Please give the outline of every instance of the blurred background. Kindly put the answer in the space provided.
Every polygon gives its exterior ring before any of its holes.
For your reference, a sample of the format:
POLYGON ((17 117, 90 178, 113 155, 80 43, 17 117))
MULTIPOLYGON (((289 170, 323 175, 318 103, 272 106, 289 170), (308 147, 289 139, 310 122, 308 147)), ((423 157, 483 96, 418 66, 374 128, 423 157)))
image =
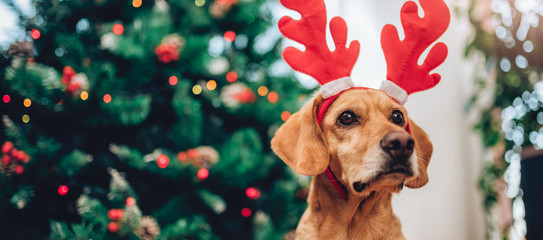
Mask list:
MULTIPOLYGON (((279 56, 285 46, 298 44, 282 39, 277 27, 278 18, 285 15, 297 16, 275 0, 1 0, 0 5, 0 112, 2 119, 0 126, 0 230, 4 239, 280 239, 291 234, 306 206, 309 178, 295 174, 270 151, 269 142, 276 129, 309 99, 318 87, 316 81, 305 75, 293 72, 279 56)), ((406 106, 412 118, 429 134, 434 146, 434 154, 428 170, 431 181, 422 189, 405 189, 393 199, 394 209, 400 219, 406 239, 543 239, 542 213, 543 162, 539 151, 543 146, 543 114, 542 53, 540 20, 543 13, 543 3, 538 0, 445 0, 453 14, 450 27, 440 40, 449 46, 449 58, 435 72, 442 74, 442 81, 434 89, 412 95, 406 106)), ((359 1, 355 0, 325 0, 329 18, 342 15, 349 27, 349 40, 360 40, 361 53, 352 75, 358 85, 377 88, 386 75, 386 66, 379 42, 381 28, 388 22, 400 27, 400 10, 404 0, 359 1)))

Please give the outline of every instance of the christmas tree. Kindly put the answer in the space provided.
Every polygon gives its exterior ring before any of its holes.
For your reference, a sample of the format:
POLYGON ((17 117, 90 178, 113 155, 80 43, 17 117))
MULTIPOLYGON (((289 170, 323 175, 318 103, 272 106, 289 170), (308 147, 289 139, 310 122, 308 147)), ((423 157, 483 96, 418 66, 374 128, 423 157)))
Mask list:
POLYGON ((21 20, 27 32, 27 39, 13 43, 0 57, 1 132, 0 197, 0 228, 4 239, 279 239, 295 227, 305 207, 308 179, 294 174, 270 150, 269 142, 276 129, 300 106, 308 93, 285 69, 279 55, 280 37, 269 37, 273 16, 265 0, 131 0, 75 0, 69 1, 39 0, 34 3, 36 16, 21 20))

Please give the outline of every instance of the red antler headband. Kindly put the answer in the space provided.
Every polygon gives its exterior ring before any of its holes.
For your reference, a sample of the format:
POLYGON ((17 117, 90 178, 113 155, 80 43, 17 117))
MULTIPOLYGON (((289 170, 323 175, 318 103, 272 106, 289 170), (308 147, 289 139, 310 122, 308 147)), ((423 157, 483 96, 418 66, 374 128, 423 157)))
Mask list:
POLYGON ((335 49, 332 53, 329 49, 326 42, 326 28, 327 22, 325 6, 323 0, 281 0, 281 3, 286 7, 301 13, 301 20, 295 20, 286 16, 281 18, 278 24, 279 28, 283 35, 306 46, 306 50, 303 52, 293 47, 287 47, 283 52, 283 57, 288 64, 295 70, 309 75, 313 77, 322 85, 321 92, 324 98, 328 98, 354 86, 354 84, 350 78, 350 75, 359 53, 360 45, 358 41, 353 41, 348 48, 345 47, 347 39, 347 27, 345 22, 342 18, 338 17, 333 18, 330 22, 330 31, 335 45, 335 49))
POLYGON ((423 52, 445 32, 448 27, 450 20, 450 15, 449 10, 443 0, 419 0, 425 16, 421 18, 418 14, 418 8, 415 2, 409 1, 404 4, 401 10, 401 20, 405 36, 405 40, 400 40, 395 26, 388 24, 382 29, 381 36, 381 44, 387 64, 387 80, 383 82, 380 89, 384 91, 403 105, 407 100, 408 95, 412 93, 429 89, 433 87, 439 83, 441 76, 436 73, 430 74, 430 72, 444 62, 448 53, 447 47, 444 43, 440 42, 434 45, 430 50, 423 64, 418 66, 418 60, 423 52))
MULTIPOLYGON (((283 52, 283 58, 294 70, 307 74, 315 78, 322 86, 320 91, 325 101, 319 110, 317 118, 320 123, 329 105, 344 91, 353 88, 354 84, 350 77, 351 72, 358 57, 360 46, 358 41, 353 41, 346 48, 347 36, 347 27, 345 21, 339 17, 334 17, 330 22, 330 30, 336 50, 330 51, 326 43, 326 10, 323 0, 280 0, 284 6, 301 14, 301 20, 295 20, 287 16, 281 18, 278 24, 280 30, 284 36, 305 45, 305 51, 301 51, 293 47, 287 47, 283 52)), ((381 44, 387 64, 387 80, 383 81, 380 88, 399 103, 403 105, 411 93, 425 90, 433 87, 440 81, 441 77, 438 73, 429 73, 444 62, 448 51, 446 45, 441 42, 434 45, 430 50, 423 64, 418 66, 418 60, 423 52, 444 33, 450 23, 450 15, 449 10, 443 0, 419 0, 421 6, 424 11, 424 17, 419 17, 417 4, 412 1, 405 2, 401 10, 401 20, 406 39, 400 40, 396 28, 392 25, 387 25, 383 28, 381 36, 381 44)))
MULTIPOLYGON (((330 23, 330 30, 336 50, 330 52, 326 42, 326 10, 323 0, 280 0, 284 6, 301 14, 301 20, 295 20, 289 17, 282 17, 278 23, 279 29, 284 36, 305 45, 305 52, 292 47, 287 47, 283 52, 284 59, 293 69, 314 77, 322 86, 320 90, 324 100, 317 113, 317 120, 320 125, 327 109, 338 96, 344 91, 355 88, 350 75, 359 53, 360 45, 358 41, 352 41, 346 49, 347 33, 347 27, 345 21, 339 17, 334 17, 330 23)), ((442 77, 436 73, 429 73, 445 61, 448 50, 444 43, 437 43, 430 50, 423 64, 418 66, 418 60, 423 52, 444 33, 450 23, 450 15, 449 10, 443 0, 419 0, 421 6, 424 11, 424 17, 419 17, 417 4, 412 1, 405 2, 401 10, 401 21, 405 36, 405 40, 400 40, 396 28, 392 25, 386 25, 383 29, 381 35, 381 44, 387 64, 387 80, 383 81, 380 88, 399 103, 403 105, 411 93, 428 89, 436 85, 442 77)), ((335 188, 344 199, 348 199, 347 190, 335 176, 328 166, 325 173, 335 188)), ((410 132, 408 123, 405 129, 410 132)))

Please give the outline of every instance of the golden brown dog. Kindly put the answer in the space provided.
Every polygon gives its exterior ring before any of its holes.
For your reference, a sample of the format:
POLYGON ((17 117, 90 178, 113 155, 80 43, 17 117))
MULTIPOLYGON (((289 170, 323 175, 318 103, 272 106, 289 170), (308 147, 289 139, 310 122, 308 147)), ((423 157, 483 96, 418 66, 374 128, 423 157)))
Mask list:
POLYGON ((405 239, 402 233, 400 222, 393 212, 391 202, 392 194, 400 191, 404 185, 411 188, 420 188, 428 182, 427 168, 433 148, 426 133, 409 118, 405 109, 382 91, 369 89, 357 89, 344 92, 329 107, 319 127, 316 118, 317 111, 323 102, 322 95, 318 95, 278 129, 271 143, 273 151, 298 174, 313 176, 308 199, 308 206, 300 221, 296 230, 296 239, 405 239), (347 188, 348 200, 344 200, 336 190, 324 173, 328 166, 338 179, 347 188), (408 123, 412 134, 408 133, 408 123))

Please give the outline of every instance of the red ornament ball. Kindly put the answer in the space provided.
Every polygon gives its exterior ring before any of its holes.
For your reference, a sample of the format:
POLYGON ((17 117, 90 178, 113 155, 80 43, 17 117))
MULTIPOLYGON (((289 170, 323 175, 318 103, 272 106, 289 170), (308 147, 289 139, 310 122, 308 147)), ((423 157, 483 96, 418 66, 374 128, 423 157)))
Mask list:
POLYGON ((110 222, 107 226, 109 231, 112 232, 117 232, 119 228, 117 223, 115 222, 110 222))
POLYGON ((133 197, 128 197, 126 200, 126 205, 129 206, 134 206, 136 201, 135 200, 133 197))
POLYGON ((197 173, 198 178, 202 179, 202 180, 207 178, 209 175, 209 171, 207 169, 203 168, 201 169, 199 169, 197 173))
POLYGON ((260 191, 256 188, 250 187, 246 189, 246 193, 247 197, 251 198, 252 199, 258 199, 260 196, 260 191))
POLYGON ((8 96, 7 94, 3 96, 3 102, 5 103, 9 103, 11 99, 9 95, 8 96))
POLYGON ((232 97, 241 103, 247 104, 252 103, 253 103, 257 100, 257 96, 251 89, 247 87, 240 91, 234 94, 232 97))
POLYGON ((168 156, 164 154, 161 154, 156 160, 158 167, 162 168, 166 168, 169 164, 170 160, 168 156))
POLYGON ((159 61, 163 62, 164 63, 168 63, 179 59, 180 57, 180 52, 178 48, 175 45, 171 44, 163 44, 165 43, 158 45, 155 49, 155 53, 157 56, 159 61))
POLYGON ((7 154, 11 152, 14 146, 12 142, 11 141, 7 141, 2 145, 1 150, 1 152, 5 154, 7 154))
POLYGON ((247 217, 251 216, 252 212, 249 208, 244 208, 241 210, 241 214, 243 217, 247 217))
POLYGON ((59 195, 63 196, 67 194, 69 190, 69 188, 65 185, 60 185, 58 189, 58 191, 59 195))
POLYGON ((65 66, 63 69, 63 74, 61 78, 61 82, 65 85, 68 85, 71 81, 71 80, 76 74, 75 70, 70 66, 65 66))
POLYGON ((108 212, 108 217, 112 220, 118 220, 122 218, 124 213, 123 209, 110 209, 108 212))
POLYGON ((15 173, 19 175, 23 173, 24 171, 24 167, 20 165, 17 165, 15 168, 15 173))

